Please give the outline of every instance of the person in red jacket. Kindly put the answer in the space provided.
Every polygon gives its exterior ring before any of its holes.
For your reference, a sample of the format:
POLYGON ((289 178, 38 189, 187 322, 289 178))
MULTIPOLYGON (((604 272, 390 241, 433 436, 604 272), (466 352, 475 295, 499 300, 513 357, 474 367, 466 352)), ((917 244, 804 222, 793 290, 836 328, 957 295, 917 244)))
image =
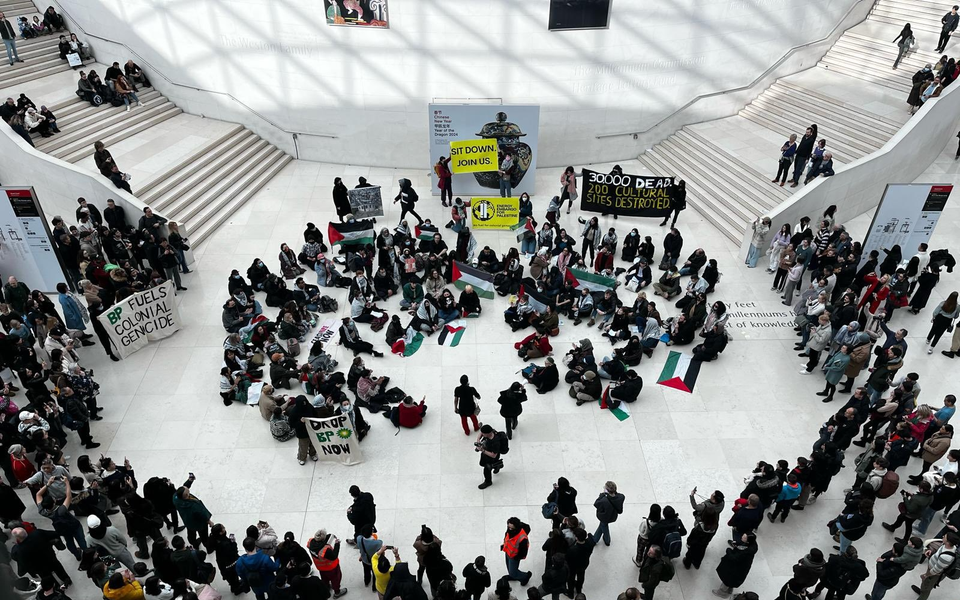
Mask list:
POLYGON ((520 357, 525 360, 533 358, 545 357, 552 353, 552 347, 546 335, 539 332, 535 332, 514 345, 517 350, 520 357))
POLYGON ((415 404, 412 397, 406 396, 398 407, 399 415, 399 426, 409 428, 415 428, 421 424, 427 408, 425 404, 425 395, 419 404, 415 404))
POLYGON ((599 274, 606 271, 613 272, 613 264, 614 254, 607 245, 602 245, 595 259, 594 266, 595 272, 599 274))

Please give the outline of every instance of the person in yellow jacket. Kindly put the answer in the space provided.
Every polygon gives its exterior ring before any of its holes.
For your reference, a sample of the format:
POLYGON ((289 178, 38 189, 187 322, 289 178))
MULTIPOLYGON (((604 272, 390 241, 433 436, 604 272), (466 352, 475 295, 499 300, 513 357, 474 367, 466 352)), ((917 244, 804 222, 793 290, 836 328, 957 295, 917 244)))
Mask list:
POLYGON ((401 561, 398 550, 392 546, 383 545, 371 558, 371 564, 375 581, 375 585, 379 600, 384 600, 384 595, 391 578, 395 564, 401 561), (394 558, 394 562, 392 565, 389 560, 383 556, 388 549, 392 550, 394 558))
POLYGON ((136 580, 129 571, 114 572, 103 588, 103 597, 107 600, 144 600, 144 594, 140 582, 136 580))

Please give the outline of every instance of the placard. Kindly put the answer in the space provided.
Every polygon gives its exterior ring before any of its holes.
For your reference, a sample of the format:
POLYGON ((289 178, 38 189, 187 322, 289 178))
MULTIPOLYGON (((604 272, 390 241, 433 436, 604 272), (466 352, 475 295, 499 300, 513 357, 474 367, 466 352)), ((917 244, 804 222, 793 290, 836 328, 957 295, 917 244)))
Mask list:
POLYGON ((360 219, 379 216, 383 216, 383 210, 381 192, 381 186, 370 186, 368 187, 357 188, 348 190, 348 200, 351 207, 351 211, 355 218, 360 219))
POLYGON ((55 292, 57 283, 67 282, 45 217, 32 187, 2 187, 4 197, 0 198, 0 272, 4 278, 0 285, 5 284, 7 277, 13 276, 33 289, 37 289, 50 293, 55 292))
POLYGON ((509 230, 519 222, 519 198, 515 196, 510 198, 494 197, 475 197, 471 199, 472 228, 476 230, 509 230))
MULTIPOLYGON (((534 105, 470 104, 429 104, 429 111, 431 164, 436 164, 441 156, 449 156, 452 142, 484 140, 497 142, 496 168, 491 171, 454 173, 451 183, 453 196, 484 195, 499 192, 499 176, 497 171, 506 153, 510 152, 514 163, 511 179, 513 193, 517 195, 526 192, 531 195, 535 195, 538 132, 540 107, 534 105)), ((439 195, 437 174, 431 170, 431 191, 433 195, 439 195)))
POLYGON ((180 329, 181 323, 172 280, 167 280, 161 285, 132 295, 112 307, 98 317, 114 345, 115 353, 122 359, 134 353, 152 341, 160 340, 170 336, 180 329))
POLYGON ((498 146, 496 140, 489 139, 485 140, 474 140, 454 141, 450 142, 450 169, 453 174, 494 171, 498 170, 498 146))
POLYGON ((949 184, 888 184, 875 213, 863 245, 863 251, 861 265, 867 260, 872 250, 890 249, 894 245, 900 245, 905 260, 914 255, 921 243, 928 243, 942 214, 953 187, 949 184))
POLYGON ((669 214, 673 202, 672 197, 673 177, 642 176, 626 174, 609 174, 583 169, 580 210, 626 216, 655 217, 661 218, 669 214))
POLYGON ((304 420, 311 442, 316 450, 319 460, 338 462, 347 465, 354 465, 362 463, 363 459, 354 427, 347 415, 338 415, 333 417, 318 419, 309 418, 304 420))

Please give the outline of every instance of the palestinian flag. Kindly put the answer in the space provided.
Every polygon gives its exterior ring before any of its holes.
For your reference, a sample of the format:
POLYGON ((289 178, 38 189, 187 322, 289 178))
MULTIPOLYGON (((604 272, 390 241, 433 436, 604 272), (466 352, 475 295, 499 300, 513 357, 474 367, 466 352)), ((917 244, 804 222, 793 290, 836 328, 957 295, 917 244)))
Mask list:
POLYGON ((452 271, 452 277, 453 283, 458 289, 463 290, 467 285, 471 285, 480 297, 489 299, 493 299, 495 295, 493 280, 493 275, 479 269, 473 267, 461 262, 454 261, 452 271))
POLYGON ((328 240, 332 246, 339 245, 356 245, 373 244, 375 237, 375 232, 371 220, 358 220, 351 223, 336 223, 330 222, 328 228, 328 240))
POLYGON ((518 292, 519 296, 526 295, 530 306, 537 312, 542 314, 546 312, 547 305, 551 304, 548 298, 537 291, 536 288, 527 288, 523 283, 520 287, 518 292))
POLYGON ((392 353, 405 357, 413 355, 421 346, 424 338, 423 334, 408 327, 405 336, 394 343, 391 348, 392 353))
POLYGON ((613 400, 617 406, 612 408, 609 400, 609 394, 610 388, 608 384, 598 402, 599 402, 601 409, 608 409, 621 422, 630 417, 630 414, 628 404, 620 401, 613 400))
POLYGON ((701 362, 693 360, 692 356, 675 351, 671 351, 658 379, 658 384, 690 393, 692 392, 699 373, 701 362))
POLYGON ((617 285, 616 279, 599 275, 586 271, 568 267, 565 274, 565 279, 572 282, 575 288, 585 287, 592 292, 610 290, 614 290, 617 285))
POLYGON ((465 323, 461 320, 455 320, 446 324, 439 336, 438 341, 439 345, 444 346, 454 347, 458 345, 465 330, 465 323))
POLYGON ((432 241, 434 234, 439 233, 439 231, 436 226, 424 224, 415 226, 415 236, 420 240, 432 241))
POLYGON ((517 241, 520 242, 531 234, 536 235, 536 231, 531 220, 526 219, 528 218, 524 218, 519 222, 510 228, 511 230, 516 232, 517 241))

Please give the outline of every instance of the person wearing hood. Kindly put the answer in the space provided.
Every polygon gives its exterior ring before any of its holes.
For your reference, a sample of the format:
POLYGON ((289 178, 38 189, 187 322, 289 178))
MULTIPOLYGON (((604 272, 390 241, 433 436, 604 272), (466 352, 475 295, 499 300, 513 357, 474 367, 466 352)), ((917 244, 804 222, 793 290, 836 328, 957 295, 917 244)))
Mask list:
POLYGON ((758 551, 755 533, 744 533, 727 549, 716 570, 722 584, 712 592, 716 597, 727 598, 732 594, 734 589, 741 586, 749 575, 754 558, 758 551))
POLYGON ((193 495, 190 489, 196 478, 191 474, 181 487, 177 489, 173 497, 173 503, 179 514, 182 522, 187 529, 188 539, 192 546, 197 547, 202 542, 205 548, 208 544, 208 526, 212 524, 211 513, 200 499, 193 495))
POLYGON ((519 563, 526 558, 529 548, 529 538, 530 526, 516 517, 510 517, 507 521, 507 527, 501 549, 504 553, 507 573, 502 579, 506 581, 515 580, 526 586, 533 574, 532 572, 521 572, 519 563))
POLYGON ((399 220, 403 221, 408 213, 412 214, 418 220, 418 224, 425 222, 415 210, 415 205, 419 198, 417 193, 414 189, 409 179, 403 178, 399 180, 400 190, 393 203, 400 202, 401 210, 401 214, 399 220))
POLYGON ((352 213, 352 209, 348 197, 348 189, 343 183, 340 177, 336 177, 334 181, 333 191, 332 192, 335 209, 339 219, 342 223, 346 215, 352 213))
POLYGON ((100 518, 95 515, 87 517, 88 532, 86 542, 88 546, 100 548, 104 553, 108 554, 132 570, 136 561, 128 549, 128 542, 126 537, 115 527, 102 522, 100 518))
POLYGON ((506 427, 505 431, 508 439, 512 439, 512 432, 518 425, 518 418, 523 410, 522 405, 527 399, 526 393, 522 384, 518 382, 514 382, 507 390, 501 391, 498 401, 500 405, 500 415, 504 418, 506 427))
POLYGON ((825 573, 825 562, 822 552, 816 548, 812 548, 809 553, 797 562, 793 567, 793 576, 782 588, 777 600, 790 600, 794 598, 803 598, 807 596, 807 589, 817 584, 825 573))
POLYGON ((427 600, 427 595, 424 591, 421 584, 417 582, 415 576, 410 572, 408 563, 399 561, 394 564, 394 568, 385 592, 382 597, 391 600, 427 600))
POLYGON ((855 593, 861 583, 869 577, 869 572, 864 561, 858 558, 858 551, 851 545, 846 552, 831 555, 828 559, 823 576, 812 594, 807 597, 812 598, 817 598, 825 588, 827 592, 826 600, 842 600, 848 595, 855 593))
POLYGON ((720 516, 724 508, 724 496, 722 492, 717 490, 712 493, 709 498, 703 499, 700 503, 696 501, 697 490, 695 486, 688 496, 693 512, 695 523, 687 539, 687 551, 681 562, 687 570, 692 566, 699 570, 707 548, 719 527, 720 516))
POLYGON ((623 513, 623 507, 625 500, 625 496, 617 491, 617 486, 615 482, 611 481, 607 481, 604 486, 603 490, 594 503, 596 509, 596 516, 599 522, 597 530, 593 535, 593 540, 595 544, 599 542, 602 536, 603 541, 606 546, 610 546, 610 536, 609 525, 617 520, 619 515, 623 513))

